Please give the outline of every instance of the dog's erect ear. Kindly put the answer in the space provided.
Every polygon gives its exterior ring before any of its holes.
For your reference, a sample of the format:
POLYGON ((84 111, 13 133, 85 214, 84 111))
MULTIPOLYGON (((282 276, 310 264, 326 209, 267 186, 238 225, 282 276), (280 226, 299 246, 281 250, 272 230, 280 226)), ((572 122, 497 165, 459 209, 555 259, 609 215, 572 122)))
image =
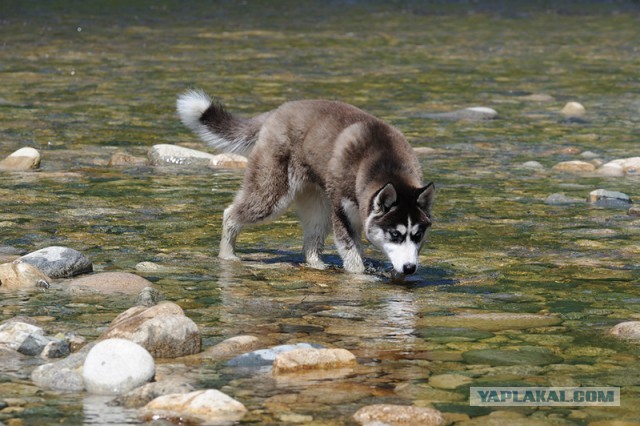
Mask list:
POLYGON ((417 203, 418 207, 422 210, 429 216, 431 216, 431 213, 435 195, 435 187, 432 181, 429 184, 421 188, 417 192, 417 203))
POLYGON ((396 203, 397 199, 397 194, 394 186, 390 183, 388 183, 375 194, 373 201, 373 209, 374 213, 379 214, 383 214, 389 211, 390 208, 396 203))

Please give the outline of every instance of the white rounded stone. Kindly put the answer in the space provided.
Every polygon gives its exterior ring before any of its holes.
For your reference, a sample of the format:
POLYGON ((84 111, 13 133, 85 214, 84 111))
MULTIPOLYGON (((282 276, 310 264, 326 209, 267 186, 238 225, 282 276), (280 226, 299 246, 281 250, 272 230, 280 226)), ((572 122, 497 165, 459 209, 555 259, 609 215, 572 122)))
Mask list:
POLYGON ((155 363, 148 351, 141 346, 131 341, 123 339, 107 339, 96 344, 89 352, 83 366, 83 381, 88 392, 96 394, 115 395, 124 393, 146 383, 154 377, 155 371, 155 363))

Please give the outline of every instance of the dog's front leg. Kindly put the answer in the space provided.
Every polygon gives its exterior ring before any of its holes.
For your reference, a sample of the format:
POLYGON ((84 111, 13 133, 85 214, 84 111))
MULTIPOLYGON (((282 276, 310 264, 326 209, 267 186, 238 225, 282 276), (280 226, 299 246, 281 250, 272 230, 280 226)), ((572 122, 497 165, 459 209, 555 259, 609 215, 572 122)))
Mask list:
POLYGON ((360 230, 355 228, 350 222, 344 213, 340 210, 337 214, 335 210, 332 216, 333 227, 335 243, 338 251, 343 260, 344 269, 351 273, 363 273, 365 269, 362 257, 361 239, 360 230))

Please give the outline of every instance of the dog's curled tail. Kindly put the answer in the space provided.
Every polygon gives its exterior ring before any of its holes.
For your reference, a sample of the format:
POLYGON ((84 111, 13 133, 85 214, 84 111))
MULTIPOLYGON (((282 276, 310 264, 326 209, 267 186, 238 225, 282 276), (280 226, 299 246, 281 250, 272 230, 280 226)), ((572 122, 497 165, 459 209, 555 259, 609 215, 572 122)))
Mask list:
POLYGON ((225 152, 230 152, 247 155, 257 140, 258 134, 264 120, 263 116, 247 119, 243 119, 233 116, 220 103, 214 102, 203 90, 189 90, 178 96, 176 105, 178 114, 183 124, 192 130, 205 142, 215 148, 225 152))

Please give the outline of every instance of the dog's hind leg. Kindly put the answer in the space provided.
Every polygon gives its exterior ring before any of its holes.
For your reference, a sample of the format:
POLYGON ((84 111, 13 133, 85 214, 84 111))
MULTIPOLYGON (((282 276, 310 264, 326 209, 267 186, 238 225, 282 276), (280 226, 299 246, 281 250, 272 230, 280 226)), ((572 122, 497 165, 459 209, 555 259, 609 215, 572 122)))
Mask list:
POLYGON ((243 186, 231 205, 224 211, 222 236, 220 246, 219 257, 223 259, 236 260, 235 247, 237 237, 241 229, 247 225, 255 224, 276 218, 285 211, 293 199, 296 190, 294 182, 290 182, 288 170, 288 158, 270 156, 263 153, 256 153, 252 157, 252 163, 245 173, 243 186))
POLYGON ((298 194, 295 199, 304 233, 304 251, 306 262, 311 268, 322 269, 327 268, 321 258, 321 254, 324 247, 324 243, 331 229, 331 208, 330 203, 323 190, 316 185, 308 184, 298 194))

